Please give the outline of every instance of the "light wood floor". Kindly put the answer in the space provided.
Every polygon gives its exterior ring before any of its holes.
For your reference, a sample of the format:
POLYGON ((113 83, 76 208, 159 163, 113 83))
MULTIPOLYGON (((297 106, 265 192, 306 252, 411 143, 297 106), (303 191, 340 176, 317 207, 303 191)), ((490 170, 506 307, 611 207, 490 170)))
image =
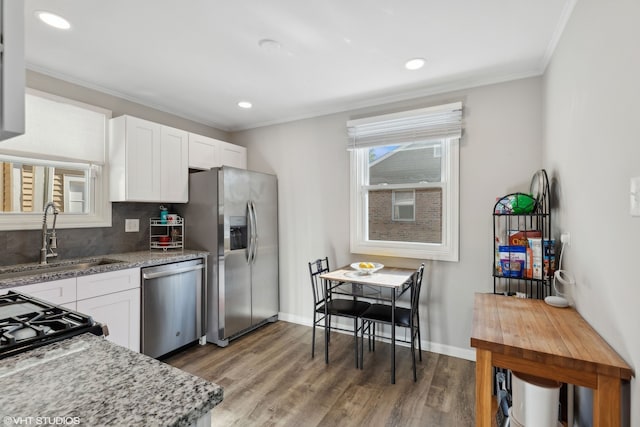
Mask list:
POLYGON ((355 369, 352 336, 333 332, 330 345, 330 362, 327 366, 324 361, 324 343, 322 329, 317 329, 315 358, 311 359, 311 328, 282 321, 267 325, 233 342, 225 349, 210 344, 192 347, 165 360, 169 364, 216 383, 224 387, 224 401, 212 411, 212 426, 470 426, 474 425, 475 363, 465 360, 423 351, 423 361, 418 363, 418 382, 413 383, 410 348, 396 347, 396 385, 390 384, 390 353, 388 343, 376 343, 376 352, 368 353, 365 343, 364 370, 355 369))

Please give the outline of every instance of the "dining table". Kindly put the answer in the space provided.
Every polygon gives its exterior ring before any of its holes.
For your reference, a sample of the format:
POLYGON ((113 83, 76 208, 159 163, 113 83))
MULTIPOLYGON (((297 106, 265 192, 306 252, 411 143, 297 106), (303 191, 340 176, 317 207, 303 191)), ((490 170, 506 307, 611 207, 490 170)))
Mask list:
MULTIPOLYGON (((416 269, 384 266, 379 270, 372 272, 363 272, 348 265, 320 275, 325 287, 325 295, 329 296, 333 294, 344 295, 356 298, 372 299, 378 301, 389 301, 391 305, 391 324, 395 326, 395 311, 397 298, 410 288, 412 275, 416 272, 416 269)), ((396 334, 395 327, 391 327, 391 383, 395 384, 395 341, 396 334)), ((328 361, 329 323, 328 316, 325 316, 325 357, 328 361)))

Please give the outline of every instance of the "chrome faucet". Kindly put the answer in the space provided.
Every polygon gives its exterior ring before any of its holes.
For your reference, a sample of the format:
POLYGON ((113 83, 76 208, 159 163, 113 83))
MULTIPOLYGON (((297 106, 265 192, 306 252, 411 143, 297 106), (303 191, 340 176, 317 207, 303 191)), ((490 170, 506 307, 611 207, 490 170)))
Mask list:
POLYGON ((57 248, 57 240, 55 227, 58 211, 53 202, 48 202, 44 209, 42 232, 42 246, 40 252, 40 264, 47 264, 47 259, 59 255, 53 250, 57 248), (52 231, 48 231, 47 226, 47 215, 49 208, 52 208, 54 216, 52 231))

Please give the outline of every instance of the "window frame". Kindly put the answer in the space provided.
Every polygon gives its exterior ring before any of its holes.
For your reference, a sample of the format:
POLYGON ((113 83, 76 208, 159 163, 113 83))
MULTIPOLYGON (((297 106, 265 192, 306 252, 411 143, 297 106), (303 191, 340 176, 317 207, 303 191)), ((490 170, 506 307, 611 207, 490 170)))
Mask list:
POLYGON ((386 189, 417 188, 442 188, 442 243, 403 242, 391 241, 372 241, 368 239, 368 219, 367 192, 377 186, 370 186, 365 184, 368 172, 368 147, 350 150, 350 249, 352 253, 409 258, 426 259, 458 262, 459 258, 459 138, 441 138, 442 146, 441 153, 442 159, 441 182, 394 185, 387 185, 386 189))
MULTIPOLYGON (((39 165, 57 166, 66 164, 71 165, 88 165, 90 169, 90 177, 92 182, 93 190, 87 195, 90 205, 89 212, 85 214, 71 213, 62 213, 57 216, 56 229, 75 228, 112 227, 112 205, 109 199, 109 172, 108 159, 103 164, 79 159, 62 158, 55 152, 55 147, 51 147, 51 151, 34 153, 27 150, 23 151, 15 148, 4 148, 0 145, 0 155, 9 158, 15 158, 26 163, 30 161, 39 165)), ((0 212, 0 231, 9 231, 42 229, 43 212, 21 213, 0 212)), ((36 96, 90 110, 103 115, 105 120, 103 149, 106 157, 108 146, 109 120, 112 116, 112 112, 106 109, 28 88, 25 93, 36 96)))
POLYGON ((391 189, 392 193, 391 216, 391 221, 396 222, 415 222, 416 215, 416 187, 410 189, 394 188, 391 189), (395 217, 395 210, 396 206, 410 205, 408 204, 400 204, 396 203, 396 192, 408 192, 410 191, 412 195, 411 204, 412 208, 412 216, 410 219, 398 218, 395 217))
MULTIPOLYGON (((26 163, 38 166, 59 167, 81 170, 86 170, 90 181, 86 184, 89 191, 88 197, 89 211, 85 213, 62 212, 57 216, 56 228, 79 228, 111 226, 111 204, 108 200, 108 180, 105 176, 106 167, 89 163, 77 162, 65 162, 4 155, 0 155, 0 161, 13 161, 17 163, 26 163)), ((0 212, 0 230, 4 231, 38 229, 42 227, 43 212, 0 212)))

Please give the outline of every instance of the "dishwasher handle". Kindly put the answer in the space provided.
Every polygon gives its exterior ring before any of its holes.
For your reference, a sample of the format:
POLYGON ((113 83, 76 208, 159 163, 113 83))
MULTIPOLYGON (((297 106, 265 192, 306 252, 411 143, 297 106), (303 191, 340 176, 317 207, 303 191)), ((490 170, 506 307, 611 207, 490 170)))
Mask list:
POLYGON ((182 273, 198 270, 202 270, 204 267, 203 263, 196 265, 186 267, 167 269, 161 271, 149 272, 143 272, 143 279, 152 279, 169 276, 182 273))

